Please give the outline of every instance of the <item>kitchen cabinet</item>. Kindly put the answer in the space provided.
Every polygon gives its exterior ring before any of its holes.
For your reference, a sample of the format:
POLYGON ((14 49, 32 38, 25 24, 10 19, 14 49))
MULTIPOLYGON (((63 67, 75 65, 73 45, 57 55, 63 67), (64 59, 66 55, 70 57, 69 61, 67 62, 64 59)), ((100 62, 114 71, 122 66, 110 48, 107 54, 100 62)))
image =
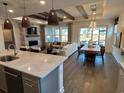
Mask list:
POLYGON ((24 93, 41 93, 40 90, 40 83, 39 78, 26 74, 23 73, 22 75, 23 79, 22 77, 23 83, 24 93))
POLYGON ((6 77, 6 81, 8 93, 23 93, 23 86, 22 81, 21 72, 11 68, 5 67, 4 68, 4 72, 6 77))
POLYGON ((4 67, 0 65, 0 89, 1 89, 7 93, 62 93, 64 92, 63 81, 63 63, 62 65, 58 67, 52 71, 44 77, 43 78, 35 76, 36 75, 33 75, 22 72, 19 71, 8 67, 4 67))
POLYGON ((119 74, 119 75, 118 88, 117 93, 124 93, 124 70, 122 69, 120 69, 119 74))
POLYGON ((56 69, 46 76, 47 77, 41 78, 35 77, 35 76, 24 73, 22 73, 22 79, 23 83, 24 93, 58 93, 58 87, 59 85, 58 78, 59 80, 58 76, 59 78, 58 73, 58 68, 56 68, 56 69))
MULTIPOLYGON (((7 63, 0 62, 0 65, 4 66, 3 69, 4 69, 3 71, 5 75, 5 78, 8 92, 6 93, 62 93, 64 92, 63 79, 63 64, 67 57, 63 56, 58 56, 52 55, 42 54, 42 57, 40 53, 33 53, 31 56, 30 53, 23 51, 22 51, 18 53, 19 60, 12 61, 10 62, 5 62, 7 63)), ((5 52, 6 53, 2 52, 2 56, 11 54, 5 51, 5 52)), ((2 81, 0 81, 0 84, 2 84, 2 81)))
POLYGON ((4 71, 4 67, 0 65, 0 89, 3 91, 7 93, 6 81, 4 71))

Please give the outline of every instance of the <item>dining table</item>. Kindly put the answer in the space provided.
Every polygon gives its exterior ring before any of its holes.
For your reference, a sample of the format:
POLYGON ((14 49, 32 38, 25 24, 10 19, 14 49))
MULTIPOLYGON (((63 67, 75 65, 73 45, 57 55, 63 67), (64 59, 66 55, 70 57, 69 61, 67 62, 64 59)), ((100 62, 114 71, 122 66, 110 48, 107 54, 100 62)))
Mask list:
POLYGON ((95 62, 96 55, 99 53, 100 53, 100 45, 91 45, 93 46, 89 45, 91 46, 87 45, 85 45, 80 49, 85 55, 86 60, 87 59, 91 59, 91 61, 95 62))
POLYGON ((100 45, 91 45, 93 46, 84 45, 81 49, 81 51, 88 52, 86 51, 96 52, 100 52, 100 45))

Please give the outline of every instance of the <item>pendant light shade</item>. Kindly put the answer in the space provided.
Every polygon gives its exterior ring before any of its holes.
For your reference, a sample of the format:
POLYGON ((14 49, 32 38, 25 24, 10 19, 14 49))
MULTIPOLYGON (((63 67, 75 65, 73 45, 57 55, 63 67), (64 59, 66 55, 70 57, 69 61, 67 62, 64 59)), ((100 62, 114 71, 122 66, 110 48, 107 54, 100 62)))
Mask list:
POLYGON ((51 9, 48 15, 48 25, 59 25, 57 14, 55 10, 53 9, 51 9))
POLYGON ((30 27, 30 22, 28 17, 27 16, 23 16, 22 21, 22 27, 26 28, 30 27))
POLYGON ((25 0, 23 0, 24 2, 24 15, 22 19, 22 26, 23 28, 27 28, 30 27, 30 22, 28 16, 26 16, 26 9, 25 0))
POLYGON ((53 0, 52 1, 52 9, 50 11, 48 15, 48 25, 53 25, 54 26, 59 25, 58 19, 56 11, 53 7, 53 0))
POLYGON ((4 25, 4 29, 10 30, 13 29, 13 26, 10 20, 8 19, 9 18, 5 19, 4 25))
POLYGON ((7 10, 7 6, 8 4, 7 3, 3 3, 3 4, 5 7, 6 14, 6 18, 4 22, 4 29, 11 30, 13 29, 13 26, 11 22, 8 17, 7 10))

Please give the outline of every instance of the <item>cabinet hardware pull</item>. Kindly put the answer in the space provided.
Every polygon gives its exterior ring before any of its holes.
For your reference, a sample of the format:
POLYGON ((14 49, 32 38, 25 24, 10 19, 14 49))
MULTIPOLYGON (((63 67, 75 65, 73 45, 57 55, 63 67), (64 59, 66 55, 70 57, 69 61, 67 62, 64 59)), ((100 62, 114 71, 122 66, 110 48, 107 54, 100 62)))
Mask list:
POLYGON ((24 80, 33 82, 33 80, 29 79, 30 78, 23 77, 24 80))
POLYGON ((17 78, 19 76, 5 71, 4 72, 4 73, 12 76, 17 78))
POLYGON ((30 87, 33 87, 33 85, 27 83, 23 83, 26 85, 30 87))

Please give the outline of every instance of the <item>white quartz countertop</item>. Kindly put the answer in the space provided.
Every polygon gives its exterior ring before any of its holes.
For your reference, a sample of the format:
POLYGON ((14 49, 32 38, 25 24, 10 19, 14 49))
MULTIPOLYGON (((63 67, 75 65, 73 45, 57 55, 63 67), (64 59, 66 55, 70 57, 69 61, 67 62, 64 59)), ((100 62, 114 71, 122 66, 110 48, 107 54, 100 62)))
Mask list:
MULTIPOLYGON (((64 63, 63 62, 68 58, 64 56, 59 56, 46 54, 38 53, 28 52, 22 51, 18 51, 18 53, 17 57, 19 57, 19 59, 9 62, 1 62, 0 60, 0 65, 1 65, 12 68, 14 69, 22 72, 25 73, 35 76, 39 78, 44 78, 46 76, 56 68, 60 65, 64 63)), ((7 52, 3 51, 5 52, 0 53, 0 56, 7 55, 12 55, 13 53, 13 51, 7 52)))

